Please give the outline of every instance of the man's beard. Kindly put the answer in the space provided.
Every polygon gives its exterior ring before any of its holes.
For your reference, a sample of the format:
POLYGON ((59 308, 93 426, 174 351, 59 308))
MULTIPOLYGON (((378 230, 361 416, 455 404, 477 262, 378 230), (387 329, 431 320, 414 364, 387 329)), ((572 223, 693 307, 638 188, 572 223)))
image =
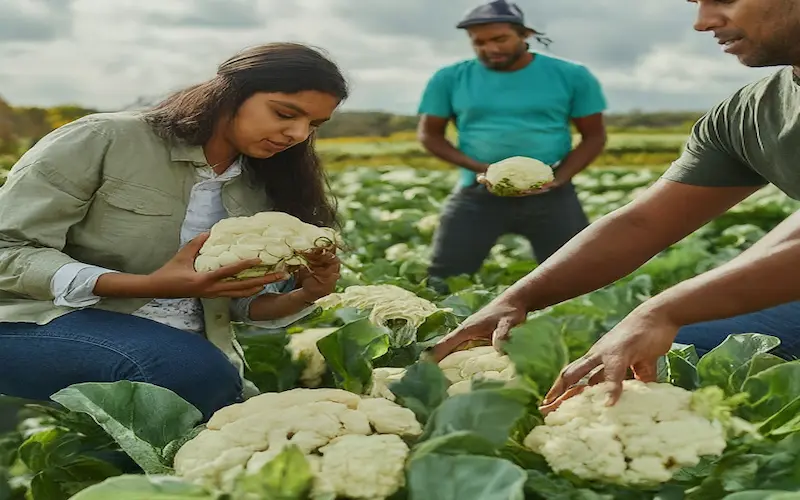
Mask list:
POLYGON ((493 61, 488 59, 487 57, 481 57, 481 61, 490 69, 501 70, 507 69, 511 67, 518 62, 521 57, 525 54, 526 50, 525 49, 521 49, 516 52, 507 56, 503 59, 498 61, 498 60, 493 61))

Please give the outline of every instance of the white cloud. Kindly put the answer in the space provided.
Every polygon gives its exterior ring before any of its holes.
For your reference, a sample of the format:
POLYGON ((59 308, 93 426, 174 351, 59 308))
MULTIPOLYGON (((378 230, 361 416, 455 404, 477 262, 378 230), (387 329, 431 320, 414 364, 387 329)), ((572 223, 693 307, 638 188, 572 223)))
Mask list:
MULTIPOLYGON (((380 109, 413 114, 424 83, 438 67, 472 55, 464 33, 453 28, 459 17, 476 1, 375 0, 157 0, 1 0, 0 5, 0 76, 3 97, 16 105, 51 105, 69 102, 111 110, 129 104, 141 97, 155 97, 210 77, 220 62, 246 46, 278 40, 300 41, 324 47, 342 67, 351 81, 353 92, 346 109, 380 109)), ((531 23, 555 39, 554 54, 586 63, 601 79, 613 110, 642 109, 702 109, 774 69, 752 70, 716 50, 712 39, 691 29, 696 7, 682 2, 627 0, 564 0, 549 2, 519 1, 531 23)))

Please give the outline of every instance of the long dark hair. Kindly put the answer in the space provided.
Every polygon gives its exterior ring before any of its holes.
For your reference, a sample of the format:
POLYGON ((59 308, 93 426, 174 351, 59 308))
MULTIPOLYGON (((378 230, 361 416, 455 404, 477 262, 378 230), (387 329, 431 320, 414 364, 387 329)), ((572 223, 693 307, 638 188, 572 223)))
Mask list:
MULTIPOLYGON (((304 91, 318 91, 332 95, 341 102, 348 97, 348 84, 336 64, 315 49, 297 43, 272 43, 247 49, 222 63, 213 79, 177 92, 144 113, 144 117, 159 136, 167 140, 179 140, 191 145, 203 145, 210 139, 219 118, 228 114, 234 115, 243 102, 255 93, 262 92, 294 93, 304 91)), ((267 159, 246 157, 243 162, 246 175, 263 186, 275 210, 288 213, 308 223, 323 226, 336 226, 336 209, 332 199, 327 196, 328 181, 314 146, 314 133, 307 140, 267 159)))

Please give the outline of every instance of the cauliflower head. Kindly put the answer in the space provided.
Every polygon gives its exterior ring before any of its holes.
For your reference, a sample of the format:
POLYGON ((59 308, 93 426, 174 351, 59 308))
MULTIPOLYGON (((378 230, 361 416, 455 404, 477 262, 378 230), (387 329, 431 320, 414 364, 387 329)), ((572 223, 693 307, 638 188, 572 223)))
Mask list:
POLYGON ((303 253, 320 248, 335 249, 340 243, 339 235, 334 229, 308 224, 289 214, 281 212, 263 212, 247 217, 232 217, 221 220, 212 227, 208 239, 201 248, 194 264, 195 270, 199 272, 209 272, 242 260, 259 258, 262 264, 236 274, 235 279, 243 279, 261 276, 273 272, 300 266, 304 263, 303 253))
POLYGON ((544 424, 534 428, 523 441, 526 447, 542 455, 555 472, 569 471, 584 479, 633 486, 654 485, 669 481, 678 469, 697 465, 702 456, 719 456, 727 446, 726 427, 707 410, 695 404, 706 396, 704 390, 692 392, 667 383, 645 383, 635 380, 625 380, 620 400, 613 406, 605 406, 609 387, 607 383, 598 384, 563 402, 556 410, 545 417, 544 424))
POLYGON ((205 429, 179 449, 174 460, 175 473, 186 480, 219 491, 231 491, 238 475, 257 472, 289 445, 294 445, 305 455, 314 473, 313 494, 318 495, 329 493, 348 498, 380 499, 388 497, 405 485, 404 466, 410 449, 403 439, 421 436, 422 430, 412 411, 385 399, 364 398, 340 389, 295 389, 279 393, 266 393, 217 411, 208 422, 205 429))
POLYGON ((485 175, 486 179, 491 184, 491 191, 495 194, 502 196, 518 195, 527 191, 538 189, 543 185, 554 180, 554 174, 552 168, 546 164, 533 158, 514 156, 490 165, 485 175))
MULTIPOLYGON (((502 355, 493 346, 481 346, 453 352, 437 364, 451 384, 448 388, 448 395, 452 396, 470 391, 473 378, 478 377, 488 380, 497 380, 509 382, 516 380, 516 372, 513 364, 507 355, 502 355)), ((375 368, 373 372, 373 380, 369 395, 395 401, 395 397, 389 388, 390 384, 402 379, 406 372, 405 368, 375 368)))
POLYGON ((322 380, 327 368, 326 360, 317 347, 317 342, 338 329, 335 327, 327 327, 325 328, 313 328, 289 335, 289 343, 287 347, 291 353, 294 360, 302 360, 305 364, 303 371, 300 376, 300 380, 305 387, 314 388, 318 387, 322 384, 322 380))
POLYGON ((423 324, 428 317, 440 310, 450 311, 447 309, 441 309, 431 302, 403 288, 393 285, 385 284, 381 285, 353 285, 348 287, 342 292, 328 295, 317 300, 316 304, 325 309, 337 307, 353 308, 364 311, 370 311, 369 320, 373 324, 386 327, 393 330, 395 334, 391 340, 392 347, 402 347, 412 342, 415 338, 417 329, 423 324))

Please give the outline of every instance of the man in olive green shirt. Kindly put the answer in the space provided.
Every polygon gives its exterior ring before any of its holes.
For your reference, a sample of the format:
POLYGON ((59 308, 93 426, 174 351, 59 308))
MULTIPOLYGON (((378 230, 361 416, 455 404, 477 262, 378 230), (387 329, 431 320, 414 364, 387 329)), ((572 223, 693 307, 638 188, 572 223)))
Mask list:
MULTIPOLYGON (((432 350, 439 359, 469 339, 492 338, 496 343, 508 336, 510 328, 524 321, 526 313, 593 291, 629 274, 660 251, 689 234, 770 182, 794 199, 800 197, 800 0, 689 0, 700 9, 695 29, 713 33, 726 52, 737 55, 742 64, 753 67, 792 65, 743 88, 708 112, 694 127, 683 153, 660 180, 628 205, 595 222, 543 264, 461 325, 432 350)), ((682 283, 645 302, 596 343, 586 355, 566 367, 543 402, 551 409, 580 389, 567 390, 598 368, 590 382, 613 381, 612 402, 618 399, 628 367, 643 381, 655 380, 657 358, 667 352, 674 342, 695 344, 701 355, 716 346, 730 334, 753 332, 774 335, 782 341, 775 353, 787 358, 800 357, 800 301, 800 214, 794 214, 744 253, 723 266, 682 283)))

